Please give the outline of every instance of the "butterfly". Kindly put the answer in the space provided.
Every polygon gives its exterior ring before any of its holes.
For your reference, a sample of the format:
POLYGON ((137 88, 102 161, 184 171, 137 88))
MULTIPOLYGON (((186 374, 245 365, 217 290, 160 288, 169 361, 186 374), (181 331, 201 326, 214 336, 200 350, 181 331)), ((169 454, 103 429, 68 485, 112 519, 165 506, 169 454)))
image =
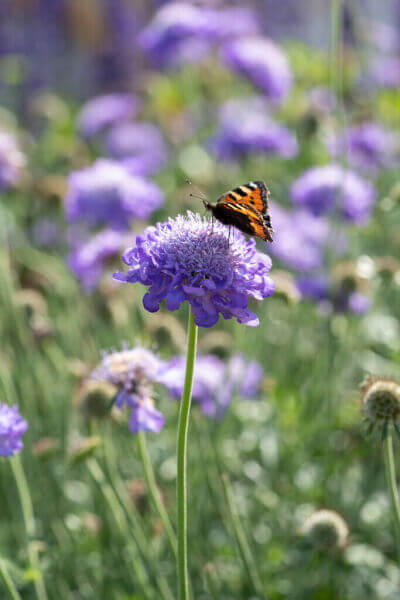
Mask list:
POLYGON ((246 234, 254 236, 273 243, 272 234, 273 230, 269 213, 268 212, 268 199, 269 191, 263 181, 251 181, 245 185, 240 186, 233 189, 220 196, 215 204, 203 200, 205 208, 210 211, 217 220, 224 224, 235 227, 246 234))

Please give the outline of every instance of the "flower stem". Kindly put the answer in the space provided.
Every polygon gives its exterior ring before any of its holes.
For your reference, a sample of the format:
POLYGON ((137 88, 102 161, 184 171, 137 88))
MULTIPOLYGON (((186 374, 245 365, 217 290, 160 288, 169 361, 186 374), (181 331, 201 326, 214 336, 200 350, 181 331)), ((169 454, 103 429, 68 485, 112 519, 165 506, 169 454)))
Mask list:
POLYGON ((21 597, 18 592, 7 570, 5 562, 1 557, 0 560, 0 581, 2 581, 4 585, 4 588, 7 592, 10 600, 21 600, 21 597))
POLYGON ((47 600, 47 594, 39 562, 38 553, 33 541, 35 534, 35 522, 31 498, 28 485, 19 454, 16 454, 10 461, 19 496, 21 504, 22 513, 27 540, 27 549, 31 568, 37 573, 33 582, 38 600, 47 600))
POLYGON ((390 424, 389 426, 383 444, 384 459, 387 483, 390 494, 394 516, 396 535, 398 556, 400 562, 400 503, 396 479, 396 474, 394 461, 392 431, 390 424))
POLYGON ((221 477, 225 494, 228 512, 233 527, 237 545, 243 564, 247 572, 249 580, 251 583, 255 593, 262 598, 266 598, 261 580, 257 570, 255 561, 252 555, 250 547, 242 524, 237 510, 231 485, 228 475, 225 473, 221 477))
POLYGON ((177 540, 172 525, 165 507, 159 490, 156 483, 154 472, 148 451, 145 434, 142 430, 137 433, 138 448, 144 471, 146 480, 151 497, 155 507, 161 520, 175 558, 177 558, 177 540))
POLYGON ((180 405, 179 416, 177 442, 177 508, 178 530, 178 555, 177 560, 178 572, 179 600, 188 600, 189 596, 189 584, 187 550, 187 442, 192 389, 197 343, 197 334, 198 330, 190 307, 189 308, 188 335, 185 379, 183 393, 180 405))

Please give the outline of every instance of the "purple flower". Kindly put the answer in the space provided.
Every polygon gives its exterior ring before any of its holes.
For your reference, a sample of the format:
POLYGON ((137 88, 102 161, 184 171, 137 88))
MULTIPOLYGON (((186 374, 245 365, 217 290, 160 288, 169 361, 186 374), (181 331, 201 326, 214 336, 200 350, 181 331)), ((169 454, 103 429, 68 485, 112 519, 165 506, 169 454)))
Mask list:
MULTIPOLYGON (((249 399, 255 399, 259 394, 264 374, 262 367, 255 361, 247 362, 242 354, 235 354, 227 364, 215 355, 200 355, 196 360, 192 392, 192 397, 200 406, 202 411, 206 416, 218 419, 222 418, 231 402, 234 394, 249 399)), ((183 357, 174 357, 165 364, 158 379, 166 387, 174 398, 179 399, 182 395, 184 383, 186 363, 183 357)))
POLYGON ((396 152, 399 147, 399 137, 394 133, 373 122, 366 122, 359 125, 349 128, 335 139, 335 137, 329 141, 329 147, 334 156, 345 155, 350 165, 359 168, 369 171, 375 172, 384 167, 393 164, 396 152))
POLYGON ((68 179, 68 190, 65 200, 65 209, 67 217, 71 223, 80 220, 86 221, 90 225, 98 225, 103 224, 114 228, 128 230, 130 219, 146 219, 163 204, 163 194, 157 185, 141 177, 130 174, 124 166, 115 161, 99 159, 91 166, 72 173, 68 179))
POLYGON ((354 292, 349 295, 347 303, 348 309, 352 312, 356 314, 363 314, 369 311, 371 307, 371 300, 364 294, 360 292, 354 292))
POLYGON ((291 190, 292 201, 297 205, 308 208, 316 216, 332 212, 337 212, 345 220, 360 224, 368 222, 375 199, 376 194, 374 186, 351 171, 344 169, 338 165, 329 165, 321 167, 313 167, 305 171, 293 184, 291 190))
POLYGON ((292 158, 298 151, 296 136, 285 127, 275 122, 269 117, 264 99, 257 97, 252 97, 245 100, 230 100, 221 105, 219 117, 219 130, 217 134, 211 141, 211 148, 220 159, 233 160, 249 154, 258 154, 262 153, 269 154, 276 153, 285 158, 292 158))
POLYGON ((27 422, 20 416, 18 408, 16 405, 10 406, 0 403, 0 456, 8 457, 20 451, 23 447, 22 436, 25 432, 28 426, 27 422))
POLYGON ((318 301, 324 300, 328 298, 331 283, 329 277, 323 274, 316 274, 314 275, 310 275, 298 277, 296 280, 296 284, 302 296, 306 298, 318 301))
POLYGON ((374 61, 371 68, 373 77, 378 84, 383 87, 397 89, 400 85, 400 59, 396 56, 385 56, 374 61))
POLYGON ((129 94, 122 94, 115 93, 96 97, 86 103, 81 110, 78 116, 78 129, 81 134, 86 137, 90 137, 110 126, 130 119, 138 112, 140 104, 137 98, 129 94))
POLYGON ((259 29, 253 13, 247 9, 233 8, 222 10, 200 7, 188 3, 172 2, 160 8, 148 26, 144 29, 139 37, 139 44, 148 54, 156 64, 163 66, 177 65, 183 62, 198 60, 208 53, 213 43, 230 36, 239 34, 243 31, 254 32, 259 29))
POLYGON ((162 362, 149 350, 142 347, 137 347, 113 352, 109 354, 105 354, 100 364, 91 374, 91 379, 110 382, 116 389, 116 406, 121 409, 125 406, 131 409, 129 428, 132 433, 136 433, 140 430, 160 432, 164 424, 164 416, 154 407, 153 394, 153 384, 158 381, 162 366, 162 362))
POLYGON ((274 241, 270 248, 272 253, 284 264, 296 270, 309 270, 318 268, 323 264, 324 250, 329 238, 329 224, 326 219, 312 215, 303 209, 299 210, 288 211, 274 203, 270 203, 270 213, 275 232, 274 241))
POLYGON ((16 139, 12 135, 0 130, 0 191, 9 188, 17 182, 25 165, 25 157, 18 147, 16 139))
POLYGON ((245 38, 240 38, 226 44, 222 51, 222 56, 227 65, 236 72, 246 77, 275 104, 279 104, 285 97, 288 93, 292 83, 292 75, 289 64, 285 55, 280 47, 267 38, 257 37, 247 37, 245 38))
POLYGON ((126 235, 118 231, 110 230, 105 230, 96 234, 87 241, 76 246, 70 254, 68 260, 69 267, 76 276, 81 280, 83 288, 87 291, 91 291, 95 289, 103 273, 105 266, 110 259, 117 256, 121 250, 126 239, 126 235))
POLYGON ((116 126, 110 130, 107 139, 107 143, 108 151, 114 159, 121 160, 130 173, 143 176, 152 174, 156 172, 166 163, 167 157, 167 149, 162 135, 159 129, 154 125, 150 123, 124 123, 116 126))
POLYGON ((247 241, 241 233, 233 229, 230 241, 228 228, 218 222, 213 224, 196 214, 188 212, 186 216, 179 215, 175 218, 146 229, 142 235, 137 236, 135 245, 124 252, 123 259, 129 268, 127 273, 118 272, 114 274, 115 279, 132 283, 139 282, 149 288, 143 299, 144 308, 152 313, 158 311, 162 300, 166 299, 166 307, 170 310, 177 310, 185 300, 189 301, 197 325, 207 327, 215 326, 221 314, 225 319, 237 318, 238 322, 257 327, 259 323, 258 317, 248 308, 249 296, 260 300, 274 294, 274 283, 268 275, 271 265, 271 260, 267 255, 256 251, 254 239, 247 241))
POLYGON ((300 277, 296 279, 296 284, 300 292, 303 297, 315 301, 319 304, 327 305, 332 309, 339 313, 348 312, 352 312, 359 315, 363 314, 369 310, 371 306, 371 302, 366 294, 346 285, 346 281, 335 284, 326 274, 315 274, 300 277))

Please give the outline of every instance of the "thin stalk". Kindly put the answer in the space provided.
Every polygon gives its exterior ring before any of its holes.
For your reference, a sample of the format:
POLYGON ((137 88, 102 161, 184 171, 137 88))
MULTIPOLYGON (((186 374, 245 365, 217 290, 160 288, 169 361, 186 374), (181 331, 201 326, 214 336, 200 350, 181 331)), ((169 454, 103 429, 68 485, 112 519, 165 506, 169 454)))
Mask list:
POLYGON ((138 449, 150 495, 161 520, 175 558, 177 558, 177 542, 175 534, 156 482, 154 472, 148 450, 147 446, 145 433, 143 431, 139 431, 137 435, 138 449))
POLYGON ((383 444, 383 449, 385 468, 387 483, 391 499, 394 517, 396 536, 398 558, 400 562, 400 502, 398 493, 398 489, 396 481, 396 473, 395 468, 393 448, 392 429, 390 425, 389 426, 383 444))
POLYGON ((228 512, 230 516, 230 520, 234 529, 234 533, 238 548, 243 564, 247 572, 249 580, 253 587, 255 593, 263 598, 266 598, 260 576, 257 570, 255 561, 248 542, 245 531, 241 522, 238 512, 229 478, 227 474, 223 474, 221 478, 223 485, 226 499, 228 512))
POLYGON ((7 570, 5 562, 1 557, 0 559, 0 581, 3 581, 5 591, 8 593, 10 600, 21 600, 21 597, 18 592, 7 570))
POLYGON ((33 583, 38 600, 47 600, 47 594, 41 569, 37 550, 33 542, 35 535, 35 522, 32 503, 29 488, 23 468, 19 454, 16 454, 10 461, 19 496, 27 540, 27 548, 30 565, 35 572, 35 578, 33 583))
POLYGON ((187 545, 187 443, 192 389, 197 343, 197 335, 198 331, 190 306, 189 309, 188 334, 186 365, 186 369, 183 393, 180 405, 178 426, 177 445, 177 512, 178 534, 178 555, 177 559, 179 598, 181 600, 188 600, 189 596, 189 583, 188 568, 187 545))

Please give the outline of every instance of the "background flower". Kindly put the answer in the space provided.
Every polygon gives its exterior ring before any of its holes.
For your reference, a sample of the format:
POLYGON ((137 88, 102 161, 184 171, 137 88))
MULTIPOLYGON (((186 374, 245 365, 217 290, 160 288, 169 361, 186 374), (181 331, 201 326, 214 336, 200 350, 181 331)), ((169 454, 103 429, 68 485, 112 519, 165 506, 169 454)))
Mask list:
POLYGON ((90 137, 100 132, 110 126, 123 121, 127 121, 137 113, 140 105, 138 98, 129 94, 122 94, 114 93, 95 97, 86 103, 81 110, 78 116, 78 129, 81 134, 86 137, 90 137))
POLYGON ((25 158, 18 145, 15 137, 10 134, 0 130, 0 191, 8 188, 17 182, 25 165, 25 158))
POLYGON ((221 315, 226 319, 237 318, 238 322, 254 326, 259 324, 258 317, 248 308, 249 296, 260 300, 273 294, 274 284, 268 275, 271 265, 269 257, 256 251, 254 239, 246 241, 242 234, 235 230, 228 241, 228 228, 218 223, 214 223, 212 232, 210 222, 196 214, 188 212, 187 217, 179 216, 164 223, 159 223, 154 227, 148 227, 142 235, 137 236, 136 245, 125 252, 122 258, 129 268, 126 274, 118 272, 113 277, 124 282, 140 282, 149 288, 143 299, 143 306, 150 312, 158 312, 161 301, 165 299, 167 309, 176 310, 186 299, 190 304, 197 324, 204 327, 214 326, 221 315))
POLYGON ((23 447, 22 436, 28 427, 27 422, 22 418, 16 405, 10 406, 0 403, 0 456, 8 457, 20 451, 23 447))

